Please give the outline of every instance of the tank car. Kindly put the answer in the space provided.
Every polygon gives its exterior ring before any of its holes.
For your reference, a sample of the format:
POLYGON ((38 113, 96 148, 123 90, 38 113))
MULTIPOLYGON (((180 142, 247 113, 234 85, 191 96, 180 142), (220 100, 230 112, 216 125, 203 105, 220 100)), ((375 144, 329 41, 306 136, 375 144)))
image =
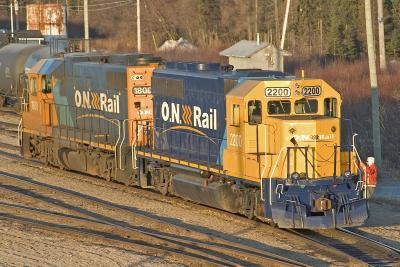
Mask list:
POLYGON ((213 64, 194 62, 160 64, 160 59, 149 55, 137 54, 107 55, 67 55, 64 59, 47 59, 41 61, 29 71, 29 95, 22 114, 21 151, 24 157, 38 159, 54 166, 87 173, 107 179, 147 188, 246 216, 273 223, 283 228, 297 228, 318 229, 361 225, 368 217, 366 201, 362 194, 362 180, 358 177, 355 161, 356 147, 340 134, 343 129, 340 94, 323 80, 296 78, 283 73, 251 70, 236 71, 213 64))
POLYGON ((19 97, 23 95, 22 88, 25 88, 25 73, 37 63, 41 59, 50 57, 50 48, 42 45, 24 44, 8 44, 0 49, 0 102, 1 106, 4 104, 12 105, 16 103, 19 97))

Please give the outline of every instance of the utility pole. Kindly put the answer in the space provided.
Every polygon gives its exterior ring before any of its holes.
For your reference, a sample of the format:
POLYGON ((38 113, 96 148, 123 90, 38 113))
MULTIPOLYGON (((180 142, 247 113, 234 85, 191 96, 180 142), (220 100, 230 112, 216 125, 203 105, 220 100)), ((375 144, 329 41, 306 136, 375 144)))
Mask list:
POLYGON ((10 21, 11 25, 11 38, 14 38, 14 21, 13 6, 13 0, 10 0, 10 17, 11 23, 10 21))
POLYGON ((324 54, 323 53, 323 20, 321 19, 319 19, 319 23, 320 37, 320 55, 324 54))
POLYGON ((280 45, 280 49, 283 50, 284 48, 285 39, 286 33, 287 24, 289 11, 290 7, 290 2, 292 1, 288 0, 287 1, 287 2, 285 14, 283 27, 281 40, 280 45))
POLYGON ((382 160, 381 153, 380 125, 379 103, 379 94, 377 81, 376 66, 376 61, 374 48, 373 33, 372 27, 371 8, 371 4, 370 0, 365 0, 365 7, 366 27, 367 43, 368 51, 369 67, 370 73, 371 93, 372 115, 373 144, 374 156, 375 157, 378 169, 381 169, 381 164, 382 160))
POLYGON ((278 46, 280 37, 279 34, 279 22, 278 5, 277 0, 274 0, 274 9, 275 25, 275 45, 278 46))
POLYGON ((16 31, 18 32, 20 30, 19 27, 19 5, 18 0, 14 0, 14 6, 16 18, 16 31))
POLYGON ((378 8, 378 23, 379 37, 379 41, 380 61, 380 69, 383 71, 385 71, 387 67, 386 63, 385 48, 384 26, 383 9, 383 0, 377 0, 378 8))
POLYGON ((138 52, 141 52, 141 23, 140 12, 141 14, 140 5, 140 0, 137 0, 137 6, 136 11, 137 9, 137 46, 138 52))
POLYGON ((85 41, 84 45, 85 47, 85 51, 86 53, 90 52, 89 28, 88 7, 88 0, 84 0, 84 29, 85 41))
POLYGON ((255 35, 258 36, 258 0, 255 0, 255 35))

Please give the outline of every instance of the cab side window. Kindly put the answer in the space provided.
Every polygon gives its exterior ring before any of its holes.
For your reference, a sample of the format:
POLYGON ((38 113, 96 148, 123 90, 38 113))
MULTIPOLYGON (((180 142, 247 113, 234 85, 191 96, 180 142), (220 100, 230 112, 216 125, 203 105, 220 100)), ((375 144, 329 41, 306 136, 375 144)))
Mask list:
POLYGON ((260 124, 262 121, 262 105, 260 100, 252 100, 248 102, 248 120, 249 124, 260 124))
POLYGON ((51 76, 46 75, 42 77, 42 93, 47 94, 52 92, 52 81, 51 76))
POLYGON ((324 101, 324 115, 327 116, 332 117, 336 117, 338 116, 337 107, 337 99, 335 98, 326 98, 324 101))
POLYGON ((34 78, 30 78, 29 83, 29 94, 33 96, 36 96, 37 92, 37 81, 36 77, 32 77, 34 78))
POLYGON ((232 107, 232 118, 231 123, 232 121, 232 126, 240 126, 240 105, 238 104, 233 104, 232 107))

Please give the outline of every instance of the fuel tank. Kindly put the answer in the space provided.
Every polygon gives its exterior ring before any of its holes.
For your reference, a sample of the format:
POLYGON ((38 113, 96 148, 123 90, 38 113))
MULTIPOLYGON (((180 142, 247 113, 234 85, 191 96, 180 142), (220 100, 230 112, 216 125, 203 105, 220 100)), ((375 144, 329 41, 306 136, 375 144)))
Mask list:
POLYGON ((50 56, 50 48, 46 46, 30 44, 10 44, 0 49, 0 96, 5 97, 10 97, 14 98, 18 96, 19 89, 18 88, 21 75, 23 74, 35 65, 40 59, 49 58, 50 56))

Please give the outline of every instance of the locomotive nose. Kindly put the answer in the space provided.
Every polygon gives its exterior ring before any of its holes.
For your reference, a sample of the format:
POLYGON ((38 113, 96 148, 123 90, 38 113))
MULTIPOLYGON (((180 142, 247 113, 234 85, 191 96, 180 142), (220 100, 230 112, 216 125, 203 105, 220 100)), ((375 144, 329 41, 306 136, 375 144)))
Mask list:
POLYGON ((312 117, 304 117, 294 120, 284 121, 282 127, 282 141, 290 151, 290 172, 287 176, 294 172, 300 173, 300 178, 309 178, 313 179, 332 176, 334 174, 336 165, 336 171, 340 174, 340 150, 335 151, 334 146, 340 145, 340 137, 337 129, 340 129, 338 118, 329 118, 322 116, 314 116, 312 117), (334 161, 334 155, 336 152, 336 164, 334 161))

